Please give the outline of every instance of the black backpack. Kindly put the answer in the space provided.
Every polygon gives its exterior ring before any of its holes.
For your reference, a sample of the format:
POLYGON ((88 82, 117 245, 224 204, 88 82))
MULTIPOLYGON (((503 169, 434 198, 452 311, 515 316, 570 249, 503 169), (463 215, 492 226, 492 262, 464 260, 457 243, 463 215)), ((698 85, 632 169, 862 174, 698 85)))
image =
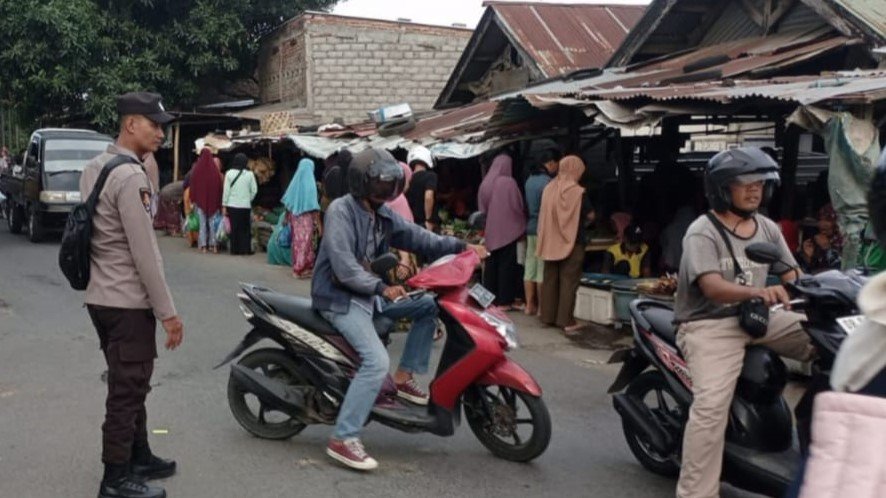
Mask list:
POLYGON ((90 279, 90 246, 93 228, 93 217, 99 196, 111 171, 118 166, 137 162, 133 158, 123 155, 117 155, 105 164, 98 178, 88 199, 74 207, 67 220, 62 237, 61 245, 59 253, 59 266, 62 272, 68 280, 72 288, 76 290, 86 290, 90 279))

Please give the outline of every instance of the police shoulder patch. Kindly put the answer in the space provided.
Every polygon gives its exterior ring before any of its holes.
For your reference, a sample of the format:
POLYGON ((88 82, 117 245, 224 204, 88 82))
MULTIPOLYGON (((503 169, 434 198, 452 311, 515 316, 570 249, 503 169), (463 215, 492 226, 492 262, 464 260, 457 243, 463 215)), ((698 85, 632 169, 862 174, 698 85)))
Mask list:
POLYGON ((140 199, 146 211, 149 215, 151 214, 152 196, 151 189, 147 188, 140 188, 139 193, 140 199))

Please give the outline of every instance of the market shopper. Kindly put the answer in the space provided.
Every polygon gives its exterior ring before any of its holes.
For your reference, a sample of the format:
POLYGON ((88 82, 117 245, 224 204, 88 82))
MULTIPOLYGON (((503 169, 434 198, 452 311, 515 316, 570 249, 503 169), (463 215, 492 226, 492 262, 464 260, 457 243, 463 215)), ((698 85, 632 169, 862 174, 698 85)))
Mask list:
POLYGON ((643 231, 639 224, 632 223, 624 231, 622 241, 609 247, 606 251, 601 273, 613 273, 627 276, 631 278, 650 277, 652 273, 649 247, 643 240, 643 231))
POLYGON ((389 286, 369 269, 370 262, 393 248, 405 250, 433 258, 462 251, 468 246, 483 258, 487 251, 481 246, 469 246, 456 238, 438 236, 395 215, 384 203, 396 198, 402 189, 403 174, 395 159, 385 150, 372 148, 355 155, 349 168, 350 194, 333 201, 326 213, 326 235, 322 240, 312 283, 313 305, 345 338, 361 357, 362 362, 348 388, 340 409, 335 428, 326 450, 330 457, 354 469, 371 470, 379 464, 367 454, 360 439, 360 433, 375 403, 389 368, 389 356, 373 325, 373 318, 376 313, 391 319, 411 318, 413 322, 398 369, 394 376, 399 396, 419 404, 427 404, 427 396, 415 383, 412 375, 425 373, 428 365, 437 312, 434 298, 428 295, 410 298, 402 286, 389 286))
POLYGON ((320 208, 317 187, 314 174, 314 163, 311 159, 303 158, 299 163, 296 173, 289 185, 281 201, 286 209, 286 217, 291 229, 291 255, 293 276, 297 278, 310 278, 314 267, 315 259, 315 245, 314 234, 322 231, 320 216, 320 208))
POLYGON ((542 195, 545 188, 558 171, 561 154, 558 148, 552 146, 542 150, 537 158, 537 166, 533 169, 524 186, 528 216, 526 231, 526 253, 524 261, 524 287, 526 308, 525 313, 532 316, 539 311, 540 289, 544 273, 544 262, 536 256, 538 226, 542 195))
POLYGON ((435 232, 439 221, 436 210, 438 178, 433 169, 435 165, 431 151, 427 148, 422 146, 415 146, 409 152, 407 162, 414 172, 410 183, 410 187, 406 194, 415 223, 435 232))
POLYGON ((485 245, 490 254, 483 271, 483 285, 496 295, 495 304, 507 311, 516 309, 515 302, 520 281, 520 269, 517 259, 517 242, 524 237, 526 226, 526 216, 522 196, 518 186, 512 175, 512 158, 504 153, 496 156, 488 172, 481 183, 478 194, 478 206, 480 211, 486 214, 486 222, 484 232, 485 245))
POLYGON ((248 158, 245 154, 239 153, 234 156, 230 168, 225 175, 222 198, 223 213, 230 221, 230 255, 245 255, 252 254, 252 232, 251 228, 252 202, 256 195, 258 190, 257 182, 254 173, 248 168, 248 158))
POLYGON ((174 349, 182 343, 183 326, 174 306, 164 275, 162 260, 152 226, 149 201, 152 188, 140 160, 147 153, 156 151, 163 139, 162 126, 174 119, 161 107, 159 95, 139 92, 123 95, 117 99, 117 109, 120 116, 120 132, 116 142, 86 165, 80 180, 81 198, 86 199, 91 192, 104 165, 120 154, 132 160, 112 170, 98 199, 92 223, 90 278, 85 299, 88 312, 95 327, 108 369, 106 411, 102 432, 102 458, 105 468, 98 496, 102 498, 158 498, 167 496, 162 488, 146 485, 144 480, 172 476, 176 470, 176 462, 155 457, 148 443, 145 402, 156 357, 156 323, 159 319, 167 334, 166 349, 174 349))
POLYGON ((216 234, 211 222, 213 218, 221 213, 222 205, 223 177, 215 161, 211 152, 208 148, 204 148, 194 166, 189 183, 189 198, 193 208, 197 214, 199 221, 198 247, 203 254, 208 251, 217 252, 216 234))
POLYGON ((335 157, 335 163, 326 170, 323 177, 323 188, 326 198, 326 202, 329 203, 342 196, 347 195, 348 191, 348 168, 353 154, 348 150, 343 148, 339 150, 335 157))
MULTIPOLYGON (((777 163, 758 148, 744 147, 719 153, 710 160, 705 171, 705 193, 713 209, 693 222, 686 234, 678 281, 675 316, 678 327, 677 342, 686 360, 693 386, 693 400, 684 434, 681 469, 677 490, 678 498, 710 498, 718 496, 729 410, 736 384, 742 368, 746 346, 753 344, 765 345, 780 354, 805 362, 812 356, 813 349, 801 326, 802 315, 788 311, 772 312, 764 330, 749 330, 754 320, 739 321, 741 303, 759 298, 767 306, 782 302, 789 309, 789 295, 782 285, 766 286, 767 274, 775 268, 751 261, 745 256, 745 247, 756 242, 771 242, 781 248, 781 259, 796 268, 796 264, 776 223, 758 213, 759 208, 766 203, 779 179, 777 163)), ((794 280, 797 272, 790 270, 780 275, 783 282, 794 280)), ((749 308, 749 312, 759 317, 759 312, 749 308)))
POLYGON ((544 188, 539 215, 537 256, 544 261, 544 272, 540 301, 542 322, 547 325, 556 325, 568 333, 574 332, 577 327, 573 316, 576 292, 580 282, 585 254, 586 226, 594 220, 595 214, 591 204, 579 182, 585 170, 585 165, 579 157, 570 154, 560 161, 558 175, 544 188))

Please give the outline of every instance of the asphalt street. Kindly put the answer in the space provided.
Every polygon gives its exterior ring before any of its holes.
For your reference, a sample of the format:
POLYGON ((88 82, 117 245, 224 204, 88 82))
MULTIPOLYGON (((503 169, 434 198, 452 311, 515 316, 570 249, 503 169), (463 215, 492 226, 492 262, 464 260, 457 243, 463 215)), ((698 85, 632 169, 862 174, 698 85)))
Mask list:
MULTIPOLYGON (((624 441, 619 420, 605 391, 617 369, 603 363, 608 354, 578 348, 552 329, 535 328, 533 319, 516 316, 525 347, 511 354, 540 381, 553 421, 553 437, 547 452, 530 464, 516 464, 494 458, 475 438, 465 423, 451 438, 405 434, 373 423, 366 428, 363 442, 381 464, 375 473, 361 474, 333 465, 323 453, 330 426, 312 426, 288 441, 266 441, 251 436, 238 425, 228 409, 226 397, 227 369, 212 370, 212 366, 235 346, 247 329, 234 297, 238 282, 252 282, 295 294, 308 295, 308 283, 291 278, 286 268, 268 266, 262 256, 201 255, 185 247, 183 239, 160 236, 168 280, 185 325, 184 344, 175 352, 160 351, 148 404, 148 423, 155 452, 178 460, 179 474, 162 482, 171 497, 502 496, 672 497, 676 482, 648 473, 635 461, 624 441)), ((56 266, 58 241, 32 245, 25 237, 9 235, 4 222, 0 228, 0 497, 94 497, 101 473, 100 436, 105 388, 100 376, 105 368, 94 331, 83 306, 83 295, 70 289, 56 266)), ((396 335, 391 358, 398 358, 405 336, 396 335)), ((723 498, 752 496, 724 486, 723 498)))

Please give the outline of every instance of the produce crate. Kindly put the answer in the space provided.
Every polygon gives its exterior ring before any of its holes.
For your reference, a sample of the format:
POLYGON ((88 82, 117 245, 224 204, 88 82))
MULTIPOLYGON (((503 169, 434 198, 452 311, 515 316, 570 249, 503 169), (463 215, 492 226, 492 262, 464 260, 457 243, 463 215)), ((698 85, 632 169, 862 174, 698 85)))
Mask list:
POLYGON ((591 287, 581 286, 577 290, 574 316, 578 319, 588 321, 603 325, 609 325, 613 323, 614 318, 614 312, 612 295, 611 291, 591 287))

